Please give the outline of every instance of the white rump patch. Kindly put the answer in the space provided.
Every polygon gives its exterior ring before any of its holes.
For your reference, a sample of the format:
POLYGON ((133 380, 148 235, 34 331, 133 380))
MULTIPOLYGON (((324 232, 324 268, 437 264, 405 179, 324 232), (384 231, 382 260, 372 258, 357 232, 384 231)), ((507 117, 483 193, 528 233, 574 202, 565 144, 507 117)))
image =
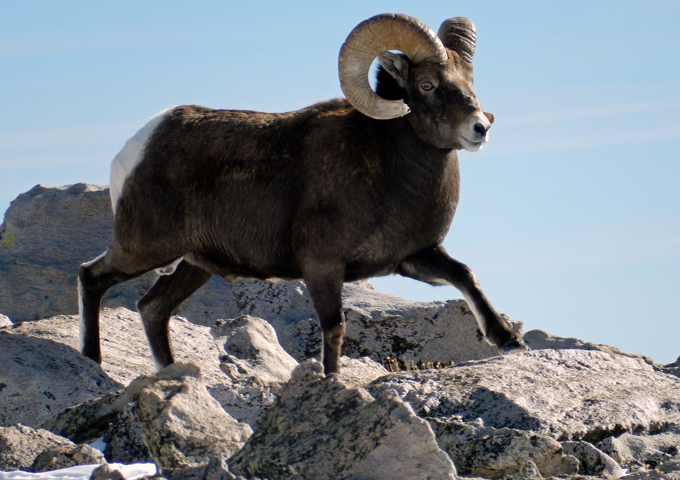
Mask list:
POLYGON ((111 163, 110 180, 110 194, 113 211, 115 215, 118 200, 121 196, 124 184, 130 174, 143 158, 145 148, 150 138, 158 126, 165 118, 171 110, 176 107, 172 107, 161 112, 149 120, 145 126, 136 133, 133 137, 128 140, 123 148, 116 156, 111 163))

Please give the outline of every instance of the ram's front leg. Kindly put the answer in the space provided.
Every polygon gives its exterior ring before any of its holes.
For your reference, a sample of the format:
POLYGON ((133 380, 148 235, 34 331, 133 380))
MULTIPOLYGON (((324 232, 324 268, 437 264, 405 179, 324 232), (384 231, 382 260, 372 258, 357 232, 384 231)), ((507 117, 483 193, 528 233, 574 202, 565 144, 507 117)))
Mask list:
POLYGON ((517 351, 525 351, 527 348, 520 336, 511 330, 505 321, 494 309, 484 294, 472 270, 462 263, 450 257, 440 244, 420 251, 406 258, 398 267, 396 273, 435 285, 449 284, 460 290, 476 318, 480 329, 489 343, 498 347, 502 353, 509 353, 517 351))
POLYGON ((318 315, 323 335, 323 351, 322 358, 325 374, 339 373, 340 367, 341 348, 345 331, 345 318, 342 309, 342 291, 344 276, 344 266, 338 263, 313 261, 307 260, 303 267, 304 279, 318 315))

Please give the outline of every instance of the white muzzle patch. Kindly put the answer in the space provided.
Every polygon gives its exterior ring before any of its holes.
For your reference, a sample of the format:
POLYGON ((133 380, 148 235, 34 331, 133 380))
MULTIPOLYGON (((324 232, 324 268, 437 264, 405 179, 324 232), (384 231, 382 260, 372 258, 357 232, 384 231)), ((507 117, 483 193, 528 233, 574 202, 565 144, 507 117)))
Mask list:
POLYGON ((473 152, 477 151, 482 148, 483 144, 487 142, 489 138, 489 134, 488 132, 491 126, 491 123, 486 116, 481 113, 477 113, 470 116, 467 122, 462 124, 458 131, 459 140, 463 148, 468 151, 473 152))

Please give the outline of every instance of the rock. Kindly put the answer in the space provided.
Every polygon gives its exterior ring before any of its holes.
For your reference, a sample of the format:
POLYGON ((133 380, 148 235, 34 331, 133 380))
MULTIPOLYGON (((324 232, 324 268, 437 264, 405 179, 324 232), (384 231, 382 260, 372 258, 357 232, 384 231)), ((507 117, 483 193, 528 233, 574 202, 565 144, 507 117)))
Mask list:
POLYGON ((615 460, 591 444, 583 441, 568 441, 562 443, 565 453, 572 455, 579 459, 580 465, 579 472, 594 475, 601 475, 607 478, 617 479, 624 476, 625 472, 615 460))
MULTIPOLYGON (((19 423, 33 427, 38 427, 47 419, 65 408, 105 394, 122 386, 105 375, 99 366, 84 357, 72 347, 50 340, 23 334, 27 330, 24 324, 17 324, 11 327, 0 330, 0 425, 7 426, 19 423)), ((71 335, 77 335, 77 323, 66 327, 73 330, 71 335)))
POLYGON ((665 365, 655 365, 655 369, 658 371, 679 377, 680 377, 680 356, 675 362, 665 365))
POLYGON ((240 449, 252 433, 250 426, 239 422, 224 411, 216 400, 211 397, 201 380, 199 367, 186 363, 175 363, 161 370, 154 378, 153 383, 144 386, 135 397, 136 401, 136 415, 144 434, 144 441, 155 463, 162 468, 181 468, 207 464, 211 457, 219 457, 228 458, 240 449))
POLYGON ((234 475, 230 470, 225 458, 211 458, 208 464, 194 467, 179 468, 175 469, 167 468, 163 469, 161 473, 165 479, 170 480, 247 480, 243 477, 234 475))
POLYGON ((658 429, 680 424, 680 381, 675 377, 655 372, 651 366, 639 359, 596 351, 570 350, 538 350, 519 354, 471 362, 440 370, 424 372, 406 372, 381 378, 371 384, 368 389, 373 396, 386 389, 395 389, 402 399, 409 402, 420 416, 438 418, 457 415, 467 422, 482 418, 485 425, 495 428, 510 428, 541 433, 562 441, 575 440, 599 441, 609 436, 627 431, 637 433, 655 433, 658 429))
POLYGON ((95 469, 92 473, 90 480, 126 480, 122 473, 118 470, 114 469, 107 464, 103 464, 103 465, 95 469))
MULTIPOLYGON (((481 335, 476 320, 463 300, 424 302, 415 302, 374 290, 368 282, 346 283, 343 289, 343 304, 347 323, 343 346, 343 355, 353 358, 369 357, 376 362, 381 362, 386 356, 416 363, 420 361, 449 363, 489 357, 499 355, 497 349, 486 342, 481 335)), ((281 346, 298 361, 320 356, 322 337, 321 330, 309 295, 303 281, 270 283, 266 282, 246 282, 234 285, 232 294, 236 299, 237 311, 229 300, 224 300, 223 309, 225 313, 222 318, 233 318, 246 314, 263 318, 274 327, 281 346)), ((515 330, 521 332, 521 323, 508 320, 515 330)))
POLYGON ((636 435, 626 432, 617 437, 609 437, 605 439, 598 445, 601 450, 609 455, 621 465, 628 468, 646 466, 655 467, 676 457, 680 456, 680 428, 676 427, 665 432, 653 435, 636 435))
POLYGON ((554 438, 532 432, 506 428, 485 427, 481 419, 465 423, 456 417, 428 418, 436 435, 439 446, 450 455, 460 474, 481 476, 487 478, 503 478, 511 476, 522 477, 522 469, 525 468, 525 477, 532 472, 534 467, 546 478, 550 476, 576 474, 579 470, 579 461, 574 457, 565 453, 561 444, 554 438), (523 468, 529 462, 529 466, 523 468))
POLYGON ((680 480, 680 460, 675 460, 660 465, 656 468, 652 469, 648 469, 644 468, 622 478, 622 480, 680 480))
MULTIPOLYGON (((120 407, 122 402, 118 402, 118 408, 100 411, 105 415, 90 417, 97 419, 111 418, 108 422, 103 424, 99 434, 103 436, 105 446, 104 451, 106 458, 112 461, 128 464, 139 463, 144 463, 152 461, 152 455, 145 442, 145 432, 136 413, 136 404, 134 399, 129 399, 130 403, 120 407), (109 411, 112 415, 106 415, 109 411)), ((59 432, 59 430, 49 430, 59 432)))
POLYGON ((15 322, 43 318, 54 315, 77 313, 76 278, 79 264, 102 253, 101 245, 107 243, 112 231, 111 221, 107 223, 100 218, 102 211, 101 204, 108 201, 108 189, 83 184, 64 187, 48 188, 39 185, 15 199, 5 214, 4 222, 0 229, 0 272, 0 311, 12 318, 15 322))
POLYGON ((631 354, 620 349, 604 344, 597 344, 581 340, 577 338, 566 338, 556 336, 542 330, 532 330, 524 333, 524 340, 528 347, 534 350, 551 349, 560 350, 565 349, 594 350, 641 359, 650 364, 654 363, 651 358, 641 355, 631 354))
POLYGON ((539 480, 544 479, 535 463, 531 460, 527 460, 522 465, 519 472, 512 480, 539 480))
POLYGON ((66 468, 73 466, 91 464, 102 464, 106 463, 104 456, 101 452, 87 445, 58 445, 60 446, 51 447, 44 450, 37 456, 30 469, 32 472, 39 472, 55 470, 66 468))
MULTIPOLYGON (((464 300, 414 302, 381 292, 353 285, 346 285, 343 299, 347 324, 347 330, 343 346, 343 354, 352 357, 369 356, 377 362, 389 357, 408 362, 440 362, 446 364, 498 356, 498 350, 483 339, 476 320, 464 300)), ((522 333, 522 324, 505 318, 515 331, 522 333)), ((451 289, 451 295, 457 295, 458 291, 451 289)))
MULTIPOLYGON (((74 316, 59 316, 37 321, 20 323, 9 329, 0 330, 0 360, 7 360, 0 363, 0 420, 2 425, 11 425, 21 421, 38 426, 65 408, 120 390, 140 375, 153 375, 154 368, 147 342, 138 314, 122 308, 102 311, 101 324, 103 360, 101 368, 75 350, 78 345, 78 318, 74 316), (9 386, 3 388, 11 395, 2 395, 3 383, 9 386)), ((170 326, 176 360, 193 362, 200 364, 208 390, 234 418, 254 423, 264 408, 274 402, 274 393, 279 387, 277 377, 283 383, 296 363, 281 348, 272 329, 261 319, 248 318, 270 333, 268 337, 253 337, 258 343, 249 347, 256 360, 241 359, 231 354, 230 359, 239 363, 231 365, 223 346, 226 333, 221 337, 217 328, 217 338, 213 336, 210 328, 192 324, 179 317, 173 317, 170 326), (262 361, 275 358, 278 374, 266 373, 262 361), (234 378, 225 375, 225 370, 234 372, 234 378)), ((81 424, 71 417, 66 421, 67 425, 81 424)), ((71 438, 80 438, 73 432, 63 432, 71 438)), ((248 336, 240 341, 246 346, 248 336)))
POLYGON ((180 469, 207 465, 212 458, 228 458, 240 448, 253 431, 249 425, 239 422, 223 410, 219 404, 208 392, 203 382, 199 367, 189 363, 176 362, 152 376, 142 376, 134 380, 124 392, 68 409, 50 423, 50 428, 64 434, 85 436, 85 432, 92 432, 91 436, 104 435, 106 443, 105 453, 108 460, 128 463, 153 461, 161 468, 180 469), (96 431, 95 426, 99 426, 101 431, 96 431))
POLYGON ((340 363, 341 367, 341 372, 337 374, 339 379, 345 384, 349 386, 364 386, 381 377, 389 373, 383 366, 368 357, 363 357, 358 359, 354 359, 343 356, 340 363))
POLYGON ((34 462, 40 453, 49 448, 64 446, 69 447, 74 447, 73 443, 46 430, 33 428, 18 424, 19 425, 8 427, 0 427, 0 470, 21 470, 30 471, 34 462))
POLYGON ((438 448, 431 429, 427 423, 416 416, 410 406, 399 399, 393 391, 386 391, 374 399, 364 389, 347 387, 334 374, 325 379, 320 362, 310 360, 300 365, 294 372, 291 380, 282 390, 276 403, 265 414, 256 425, 254 434, 242 449, 229 462, 234 472, 248 476, 260 476, 270 478, 372 478, 376 479, 455 478, 455 469, 448 456, 438 448))
MULTIPOLYGON (((558 474, 562 478, 680 479, 680 361, 667 365, 653 365, 650 359, 610 347, 533 330, 524 339, 535 351, 502 358, 484 341, 465 301, 413 302, 376 291, 366 282, 346 284, 342 292, 347 325, 341 374, 323 378, 318 362, 296 363, 320 354, 321 334, 312 302, 303 282, 247 282, 231 285, 216 277, 183 304, 170 325, 177 363, 156 376, 139 316, 130 310, 155 279, 155 272, 113 288, 105 298, 101 324, 104 362, 100 367, 80 355, 75 280, 79 264, 97 256, 107 248, 113 224, 107 188, 80 184, 55 188, 36 187, 13 201, 0 230, 0 425, 8 425, 11 442, 0 433, 0 453, 25 469, 82 459, 87 449, 54 436, 58 449, 39 446, 47 432, 16 424, 44 425, 80 443, 104 436, 107 457, 127 462, 147 461, 153 457, 166 467, 158 474, 167 479, 236 479, 226 462, 251 433, 246 424, 258 425, 256 433, 231 461, 243 471, 275 477, 375 478, 377 472, 387 478, 455 478, 455 471, 446 451, 464 474, 531 480, 558 474), (388 372, 381 364, 388 356, 402 368, 420 362, 458 365, 440 370, 388 372), (624 477, 621 466, 633 471, 624 477)), ((115 470, 100 469, 103 478, 115 478, 115 470)), ((521 332, 521 323, 511 322, 514 329, 521 332)))
POLYGON ((248 316, 242 316, 232 321, 220 321, 211 331, 220 353, 221 369, 231 381, 229 392, 224 393, 222 405, 238 418, 252 424, 258 419, 264 408, 272 404, 280 387, 289 380, 292 371, 299 363, 281 348, 274 330, 267 322, 259 318, 248 316))
POLYGON ((294 368, 299 364, 280 346, 275 331, 268 322, 260 318, 249 316, 242 316, 232 321, 223 321, 212 328, 211 332, 217 343, 224 360, 222 365, 227 364, 233 366, 225 372, 236 380, 240 379, 244 375, 248 376, 265 385, 280 385, 288 381, 294 368))

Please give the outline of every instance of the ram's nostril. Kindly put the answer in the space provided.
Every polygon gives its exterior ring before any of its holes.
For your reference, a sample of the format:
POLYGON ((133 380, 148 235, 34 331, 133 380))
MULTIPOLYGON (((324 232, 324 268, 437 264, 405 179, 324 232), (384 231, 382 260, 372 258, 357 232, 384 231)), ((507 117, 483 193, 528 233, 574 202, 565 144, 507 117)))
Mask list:
POLYGON ((485 135, 487 131, 487 127, 485 126, 481 123, 476 123, 473 128, 475 133, 476 133, 480 135, 485 135))

